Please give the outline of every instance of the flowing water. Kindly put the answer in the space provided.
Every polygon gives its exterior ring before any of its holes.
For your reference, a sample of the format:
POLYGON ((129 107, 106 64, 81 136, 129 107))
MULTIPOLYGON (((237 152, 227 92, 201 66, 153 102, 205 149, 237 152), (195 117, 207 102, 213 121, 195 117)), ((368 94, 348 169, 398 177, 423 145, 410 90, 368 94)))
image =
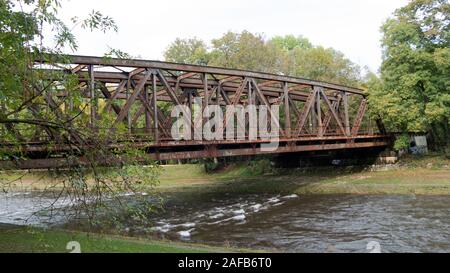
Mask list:
MULTIPOLYGON (((185 198, 175 195, 167 196, 166 211, 152 218, 151 227, 146 227, 144 236, 157 236, 177 240, 217 245, 227 245, 250 248, 256 248, 284 252, 368 252, 368 243, 380 246, 382 252, 450 252, 450 198, 443 196, 352 195, 310 195, 306 196, 288 195, 274 195, 204 194, 196 198, 185 198)), ((30 212, 38 211, 33 194, 6 196, 0 194, 0 223, 5 222, 19 224, 29 217, 30 212)), ((32 223, 48 223, 49 219, 36 217, 32 223)), ((40 198, 42 207, 52 200, 40 198)), ((142 227, 131 227, 138 231, 142 227)))
POLYGON ((35 192, 13 192, 11 193, 0 193, 0 223, 20 225, 31 225, 45 227, 64 223, 66 219, 65 215, 60 210, 68 206, 73 203, 68 199, 51 193, 35 192))

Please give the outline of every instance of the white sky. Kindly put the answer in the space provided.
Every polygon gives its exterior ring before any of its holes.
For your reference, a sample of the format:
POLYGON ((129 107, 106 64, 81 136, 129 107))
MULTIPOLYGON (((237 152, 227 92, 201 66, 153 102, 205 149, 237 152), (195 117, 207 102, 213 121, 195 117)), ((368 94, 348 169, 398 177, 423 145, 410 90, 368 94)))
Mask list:
POLYGON ((71 0, 63 3, 60 15, 70 24, 70 18, 76 16, 83 18, 94 9, 113 17, 119 27, 119 32, 104 34, 100 32, 91 33, 86 30, 77 29, 75 33, 79 43, 79 48, 76 54, 87 55, 103 55, 109 46, 146 59, 162 60, 165 48, 178 37, 182 38, 197 37, 209 42, 213 38, 217 38, 229 30, 238 32, 245 30, 255 33, 263 33, 267 39, 275 35, 302 35, 310 39, 312 43, 334 48, 344 53, 348 58, 362 66, 367 66, 373 71, 377 71, 381 62, 380 36, 379 27, 396 9, 406 4, 409 0, 220 0, 102 0, 71 0))

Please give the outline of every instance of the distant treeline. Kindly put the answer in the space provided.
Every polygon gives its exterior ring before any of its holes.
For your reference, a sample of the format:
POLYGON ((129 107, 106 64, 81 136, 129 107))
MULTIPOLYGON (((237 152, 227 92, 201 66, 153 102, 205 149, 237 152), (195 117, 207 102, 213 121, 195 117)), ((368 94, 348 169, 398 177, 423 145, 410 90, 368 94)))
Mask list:
MULTIPOLYGON (((382 38, 383 61, 379 73, 364 71, 359 66, 348 59, 340 51, 312 44, 306 37, 292 35, 276 36, 266 40, 263 35, 244 31, 240 33, 229 32, 207 43, 197 38, 177 39, 169 45, 164 54, 167 61, 245 69, 302 77, 364 88, 369 93, 370 115, 380 116, 388 130, 398 132, 427 132, 431 145, 438 149, 444 148, 450 144, 449 130, 450 123, 450 4, 445 0, 414 0, 399 9, 381 26, 382 38)), ((403 145, 395 145, 399 148, 403 145)))

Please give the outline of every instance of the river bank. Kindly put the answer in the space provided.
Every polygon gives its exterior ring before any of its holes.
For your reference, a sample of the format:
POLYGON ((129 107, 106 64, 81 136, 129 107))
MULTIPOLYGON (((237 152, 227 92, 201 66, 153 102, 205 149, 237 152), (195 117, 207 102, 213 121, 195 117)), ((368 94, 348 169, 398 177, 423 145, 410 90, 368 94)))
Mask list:
POLYGON ((331 167, 316 167, 292 169, 255 168, 250 165, 233 165, 214 173, 206 173, 201 165, 179 165, 165 166, 161 179, 160 190, 166 192, 174 191, 205 192, 230 192, 253 193, 336 194, 407 194, 430 195, 450 195, 450 160, 442 156, 406 157, 396 164, 375 166, 331 167))
MULTIPOLYGON (((285 193, 308 194, 408 194, 431 195, 450 195, 450 160, 442 155, 431 155, 416 157, 411 156, 402 159, 396 164, 373 166, 346 166, 315 167, 292 169, 278 169, 271 167, 270 162, 242 162, 233 164, 213 172, 206 172, 202 164, 163 165, 157 189, 162 192, 230 192, 253 193, 285 193)), ((45 171, 16 172, 0 173, 0 185, 6 190, 11 191, 56 190, 60 187, 58 177, 54 177, 45 171)))
POLYGON ((107 234, 89 233, 57 229, 45 229, 33 227, 0 224, 0 253, 8 252, 25 253, 36 252, 43 253, 47 252, 52 253, 66 253, 72 251, 67 248, 67 243, 73 241, 78 242, 81 247, 81 252, 88 253, 112 253, 116 252, 123 253, 210 253, 248 252, 250 250, 234 248, 216 247, 197 244, 183 243, 165 240, 152 240, 135 237, 130 237, 107 234))

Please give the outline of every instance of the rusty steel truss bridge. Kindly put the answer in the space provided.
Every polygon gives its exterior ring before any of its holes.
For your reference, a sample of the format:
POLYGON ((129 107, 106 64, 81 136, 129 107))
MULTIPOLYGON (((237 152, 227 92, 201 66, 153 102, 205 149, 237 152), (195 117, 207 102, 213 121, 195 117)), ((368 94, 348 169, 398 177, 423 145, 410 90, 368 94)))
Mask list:
MULTIPOLYGON (((163 160, 254 155, 266 153, 286 153, 314 151, 382 148, 389 144, 390 138, 379 119, 372 120, 367 113, 368 106, 365 92, 361 89, 329 83, 282 75, 242 70, 155 61, 79 56, 68 56, 70 61, 62 63, 53 63, 37 60, 34 65, 35 70, 68 74, 74 77, 85 101, 84 106, 71 122, 76 122, 76 119, 85 119, 84 130, 92 132, 102 130, 115 137, 110 144, 113 149, 125 143, 131 143, 135 147, 140 147, 156 160, 163 160), (280 128, 279 147, 273 151, 261 151, 260 146, 268 139, 238 140, 174 140, 171 136, 171 128, 174 120, 170 114, 170 109, 177 105, 185 105, 191 109, 195 98, 201 98, 203 106, 210 105, 218 105, 224 108, 228 105, 280 105, 279 124, 280 128)), ((45 168, 56 165, 64 158, 65 152, 74 147, 42 129, 37 128, 30 138, 22 140, 21 149, 30 159, 20 162, 19 168, 45 168)), ((58 115, 63 115, 65 110, 71 107, 71 101, 66 99, 70 95, 62 86, 55 91, 42 94, 43 105, 38 111, 52 111, 58 115)), ((5 150, 12 144, 2 141, 1 145, 5 150)), ((87 149, 96 149, 95 144, 86 145, 87 149)), ((57 83, 58 77, 51 80, 57 83)))

